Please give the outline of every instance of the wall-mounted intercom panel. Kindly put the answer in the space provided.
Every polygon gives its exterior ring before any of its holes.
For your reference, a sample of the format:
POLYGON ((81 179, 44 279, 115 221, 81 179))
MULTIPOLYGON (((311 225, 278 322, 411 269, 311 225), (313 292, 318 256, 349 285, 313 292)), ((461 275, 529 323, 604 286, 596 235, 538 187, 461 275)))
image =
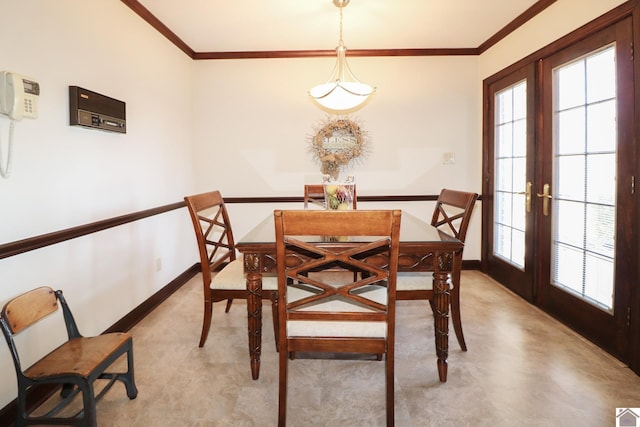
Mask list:
POLYGON ((115 132, 122 133, 126 133, 126 103, 91 91, 77 86, 69 86, 70 112, 70 125, 82 126, 115 132))
POLYGON ((0 113, 6 115, 12 120, 18 121, 24 117, 33 118, 37 118, 38 114, 38 100, 40 93, 40 86, 35 80, 19 74, 7 71, 0 71, 0 113))

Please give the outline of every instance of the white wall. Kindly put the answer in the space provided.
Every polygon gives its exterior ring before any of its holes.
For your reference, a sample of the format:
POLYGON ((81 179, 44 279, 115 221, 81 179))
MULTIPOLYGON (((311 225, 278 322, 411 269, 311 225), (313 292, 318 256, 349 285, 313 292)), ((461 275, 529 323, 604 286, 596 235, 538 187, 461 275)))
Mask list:
MULTIPOLYGON (((194 85, 199 88, 194 101, 196 178, 197 191, 219 188, 224 196, 302 196, 304 183, 321 183, 320 165, 315 162, 309 151, 309 141, 327 115, 313 104, 307 93, 310 87, 325 80, 334 65, 334 58, 311 59, 269 59, 195 62, 194 85)), ((350 66, 362 81, 377 86, 377 92, 365 107, 352 115, 367 133, 370 142, 368 155, 344 173, 355 175, 359 195, 395 195, 438 194, 441 188, 446 187, 481 192, 481 138, 480 93, 477 89, 477 57, 349 58, 350 66), (442 157, 445 152, 455 152, 455 165, 442 165, 442 157)), ((236 238, 245 234, 257 220, 271 213, 274 206, 255 205, 251 206, 230 206, 236 238)), ((480 259, 480 204, 477 205, 478 218, 472 221, 465 258, 480 259)), ((429 220, 434 205, 412 204, 379 204, 375 207, 398 207, 410 210, 429 220)))
MULTIPOLYGON (((302 195, 303 183, 320 182, 320 166, 314 162, 309 151, 309 139, 325 117, 325 113, 315 106, 307 94, 310 87, 325 80, 333 66, 333 58, 289 59, 214 61, 199 61, 195 63, 194 84, 199 89, 195 97, 195 142, 197 185, 203 190, 215 186, 228 196, 259 196, 302 195)), ((356 175, 359 195, 437 194, 442 186, 448 185, 470 190, 479 190, 480 165, 476 160, 480 155, 478 132, 480 124, 476 57, 385 57, 381 58, 350 58, 350 64, 361 80, 377 86, 377 91, 366 107, 352 115, 367 133, 370 141, 370 154, 347 172, 356 175), (442 166, 444 152, 456 152, 456 165, 442 166)))
MULTIPOLYGON (((15 127, 13 171, 9 179, 0 179, 0 244, 30 237, 179 201, 193 188, 191 140, 192 136, 192 60, 168 42, 121 2, 110 0, 0 0, 0 70, 10 70, 34 77, 41 85, 39 119, 19 121, 15 127), (76 85, 127 102, 127 135, 69 126, 68 85, 76 85)), ((84 335, 100 333, 174 278, 197 260, 190 223, 185 208, 10 258, 0 260, 0 306, 11 297, 39 285, 48 285, 63 289, 84 335), (161 258, 161 270, 157 272, 156 261, 161 258)), ((15 375, 7 347, 0 344, 0 409, 16 397, 15 375)), ((48 332, 42 335, 25 335, 20 337, 29 354, 24 363, 28 363, 52 343, 64 338, 48 332)), ((6 159, 8 119, 0 115, 0 136, 6 159)))

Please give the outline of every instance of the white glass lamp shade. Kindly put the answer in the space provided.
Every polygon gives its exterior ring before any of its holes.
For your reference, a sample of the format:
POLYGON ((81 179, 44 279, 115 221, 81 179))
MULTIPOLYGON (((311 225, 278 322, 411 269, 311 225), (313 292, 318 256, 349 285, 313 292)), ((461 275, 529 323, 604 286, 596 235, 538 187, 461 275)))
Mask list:
POLYGON ((367 100, 369 96, 374 90, 370 85, 358 82, 352 82, 336 81, 322 84, 314 87, 310 89, 309 93, 319 104, 328 109, 337 111, 350 110, 357 107, 367 100))

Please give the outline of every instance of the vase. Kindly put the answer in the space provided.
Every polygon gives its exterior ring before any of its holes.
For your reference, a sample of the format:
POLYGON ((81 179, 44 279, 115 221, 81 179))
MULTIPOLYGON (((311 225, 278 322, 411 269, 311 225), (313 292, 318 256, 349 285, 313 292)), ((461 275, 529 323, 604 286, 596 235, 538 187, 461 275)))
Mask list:
POLYGON ((340 181, 331 179, 329 176, 325 176, 323 184, 326 210, 353 210, 354 192, 355 182, 353 176, 349 176, 346 180, 340 181))

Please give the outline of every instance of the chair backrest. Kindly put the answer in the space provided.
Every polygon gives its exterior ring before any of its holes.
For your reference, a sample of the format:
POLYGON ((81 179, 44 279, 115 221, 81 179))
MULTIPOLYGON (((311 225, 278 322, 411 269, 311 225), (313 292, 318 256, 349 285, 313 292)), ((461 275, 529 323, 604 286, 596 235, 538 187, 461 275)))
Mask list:
POLYGON ((443 189, 438 198, 433 214, 431 224, 442 231, 455 237, 463 242, 465 241, 467 231, 475 203, 478 197, 477 193, 457 191, 458 190, 443 189))
POLYGON ((20 363, 17 348, 13 340, 13 336, 32 326, 37 323, 45 317, 57 311, 59 307, 59 302, 62 307, 65 324, 69 339, 81 336, 79 332, 74 318, 60 290, 55 291, 50 287, 38 287, 13 298, 5 304, 0 314, 0 324, 11 352, 16 370, 17 375, 22 375, 20 363))
POLYGON ((39 287, 16 297, 5 304, 1 314, 2 321, 6 323, 7 330, 14 335, 31 326, 48 315, 58 310, 57 298, 53 289, 49 287, 39 287))
MULTIPOLYGON (((286 347, 287 334, 293 335, 292 322, 322 322, 333 325, 340 322, 383 322, 385 332, 393 336, 393 326, 395 319, 395 296, 401 211, 364 211, 314 211, 274 211, 275 220, 279 294, 280 351, 286 347), (352 271, 364 272, 357 281, 351 273, 347 274, 336 282, 332 274, 308 274, 324 270, 334 270, 336 266, 352 271), (378 262, 370 262, 373 257, 378 262)), ((317 337, 322 335, 322 327, 313 334, 317 337)))
POLYGON ((310 203, 315 205, 324 206, 324 193, 323 184, 317 185, 304 185, 304 210, 308 209, 310 203))
MULTIPOLYGON (((325 201, 324 186, 321 184, 312 184, 310 185, 304 185, 304 209, 307 210, 310 204, 319 205, 317 206, 325 207, 325 201)), ((352 203, 353 209, 357 209, 357 201, 356 184, 353 187, 353 201, 352 203)))
POLYGON ((204 284, 207 289, 211 281, 211 272, 217 270, 224 264, 236 260, 235 243, 228 215, 224 201, 219 191, 210 192, 184 197, 192 222, 197 241, 204 284))

